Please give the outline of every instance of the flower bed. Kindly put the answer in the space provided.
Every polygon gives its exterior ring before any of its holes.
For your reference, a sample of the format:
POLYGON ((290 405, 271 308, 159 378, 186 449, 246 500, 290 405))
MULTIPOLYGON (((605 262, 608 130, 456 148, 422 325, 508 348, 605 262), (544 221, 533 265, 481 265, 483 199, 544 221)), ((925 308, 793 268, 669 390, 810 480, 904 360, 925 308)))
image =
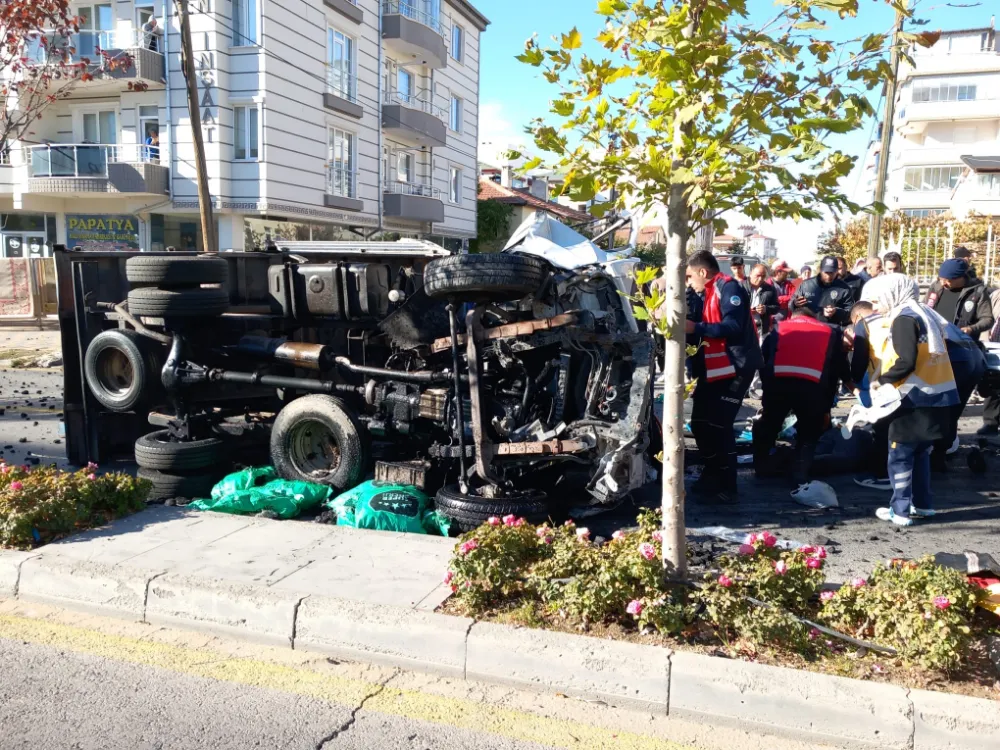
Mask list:
POLYGON ((983 673, 974 679, 991 691, 997 674, 981 669, 986 635, 999 632, 997 619, 975 607, 981 592, 959 572, 934 565, 930 558, 916 561, 895 560, 877 567, 868 578, 856 578, 836 590, 824 589, 826 549, 817 545, 782 551, 769 531, 749 536, 736 555, 719 558, 717 568, 694 586, 667 586, 662 579, 659 514, 647 510, 639 517, 637 531, 618 532, 605 544, 592 543, 589 531, 570 522, 560 527, 534 526, 512 516, 494 519, 460 538, 445 579, 454 593, 449 608, 467 615, 515 621, 530 626, 593 631, 617 637, 658 639, 664 642, 779 663, 807 662, 832 673, 860 675, 850 664, 868 660, 860 674, 893 672, 925 687, 970 671, 970 664, 983 673), (868 645, 840 638, 838 633, 868 645))
POLYGON ((34 469, 24 466, 16 467, 0 463, 0 548, 29 549, 95 526, 99 526, 142 509, 151 486, 149 482, 121 473, 96 474, 97 465, 91 464, 77 472, 62 471, 53 466, 34 469))

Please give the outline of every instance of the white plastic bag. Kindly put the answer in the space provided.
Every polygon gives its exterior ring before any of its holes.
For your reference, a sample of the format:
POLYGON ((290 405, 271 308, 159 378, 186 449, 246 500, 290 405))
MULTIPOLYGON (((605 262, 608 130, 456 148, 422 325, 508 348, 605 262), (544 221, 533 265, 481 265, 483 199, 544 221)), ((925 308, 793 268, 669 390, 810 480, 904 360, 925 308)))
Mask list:
POLYGON ((827 483, 820 481, 812 481, 799 486, 796 490, 791 492, 791 497, 799 504, 816 509, 825 509, 839 506, 835 490, 827 483))

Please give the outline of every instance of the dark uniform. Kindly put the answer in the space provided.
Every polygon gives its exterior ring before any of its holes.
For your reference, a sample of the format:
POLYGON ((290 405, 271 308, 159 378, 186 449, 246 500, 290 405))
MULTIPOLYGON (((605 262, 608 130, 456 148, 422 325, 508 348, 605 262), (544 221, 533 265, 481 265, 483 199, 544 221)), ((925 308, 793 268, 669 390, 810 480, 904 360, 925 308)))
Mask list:
POLYGON ((791 305, 793 310, 795 298, 804 297, 807 302, 806 306, 814 312, 819 320, 829 323, 845 326, 850 323, 850 311, 856 301, 850 287, 843 281, 835 278, 829 286, 823 284, 819 275, 803 282, 799 287, 791 305), (827 307, 834 307, 835 311, 833 317, 829 319, 825 318, 823 311, 827 307))
POLYGON ((734 498, 737 491, 737 469, 734 424, 752 379, 762 362, 759 344, 752 320, 749 299, 740 283, 719 273, 706 288, 701 322, 696 324, 694 334, 704 342, 690 363, 691 371, 698 381, 693 397, 691 428, 704 464, 704 472, 695 489, 725 493, 734 498))

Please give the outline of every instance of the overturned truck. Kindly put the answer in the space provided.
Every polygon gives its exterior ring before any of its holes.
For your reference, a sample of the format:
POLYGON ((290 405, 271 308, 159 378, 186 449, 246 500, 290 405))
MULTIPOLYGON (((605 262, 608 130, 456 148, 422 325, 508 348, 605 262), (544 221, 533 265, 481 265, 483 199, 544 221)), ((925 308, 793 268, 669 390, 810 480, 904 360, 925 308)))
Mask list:
POLYGON ((638 328, 627 300, 631 263, 542 250, 528 241, 499 254, 455 255, 427 242, 405 240, 392 243, 290 243, 270 252, 228 252, 206 255, 56 251, 64 359, 67 447, 71 462, 134 460, 158 497, 202 497, 235 464, 272 463, 283 478, 319 482, 344 491, 373 473, 377 479, 414 484, 436 494, 436 505, 461 528, 474 527, 490 516, 514 513, 539 522, 570 506, 610 504, 648 480, 653 359, 650 335, 638 328))

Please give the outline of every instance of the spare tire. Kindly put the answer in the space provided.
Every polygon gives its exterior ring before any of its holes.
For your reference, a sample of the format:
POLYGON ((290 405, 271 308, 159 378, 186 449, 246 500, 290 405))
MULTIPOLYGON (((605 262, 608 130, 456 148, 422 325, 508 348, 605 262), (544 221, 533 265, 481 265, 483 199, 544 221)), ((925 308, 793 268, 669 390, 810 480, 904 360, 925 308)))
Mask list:
POLYGON ((202 473, 185 475, 171 474, 145 468, 140 468, 137 473, 137 477, 151 482, 153 486, 146 500, 150 501, 179 498, 200 499, 209 497, 218 477, 215 473, 202 473))
POLYGON ((139 467, 172 473, 189 473, 212 468, 224 471, 227 467, 226 444, 220 438, 214 437, 200 440, 174 441, 166 429, 142 436, 135 442, 135 460, 139 467))
POLYGON ((98 334, 88 346, 84 358, 84 378, 89 389, 99 403, 111 412, 133 412, 143 400, 143 396, 160 382, 160 375, 156 357, 140 335, 131 330, 109 330, 98 334))
POLYGON ((369 459, 366 436, 356 416, 342 400, 326 395, 308 395, 294 400, 280 411, 272 427, 271 438, 271 460, 279 475, 287 480, 313 482, 328 485, 340 491, 352 488, 361 482, 367 472, 369 459))
POLYGON ((126 279, 132 284, 146 284, 169 288, 196 287, 202 284, 225 284, 228 280, 228 264, 223 258, 146 255, 141 255, 130 258, 126 261, 126 279))
POLYGON ((424 274, 424 288, 429 297, 467 299, 473 301, 492 301, 497 302, 518 300, 529 294, 538 291, 548 274, 550 266, 543 260, 534 256, 503 253, 457 255, 433 260, 427 264, 424 274))
POLYGON ((128 310, 132 315, 142 317, 171 317, 175 318, 214 317, 225 313, 229 306, 229 295, 227 290, 218 288, 196 288, 172 290, 153 288, 140 288, 131 290, 128 294, 128 310))
POLYGON ((476 494, 476 490, 470 490, 470 494, 462 494, 457 485, 450 485, 442 488, 436 493, 435 502, 437 510, 443 515, 452 520, 461 531, 469 531, 483 524, 491 517, 501 518, 508 515, 513 515, 533 524, 547 523, 550 516, 550 507, 545 493, 538 491, 520 491, 501 498, 487 498, 476 494))

